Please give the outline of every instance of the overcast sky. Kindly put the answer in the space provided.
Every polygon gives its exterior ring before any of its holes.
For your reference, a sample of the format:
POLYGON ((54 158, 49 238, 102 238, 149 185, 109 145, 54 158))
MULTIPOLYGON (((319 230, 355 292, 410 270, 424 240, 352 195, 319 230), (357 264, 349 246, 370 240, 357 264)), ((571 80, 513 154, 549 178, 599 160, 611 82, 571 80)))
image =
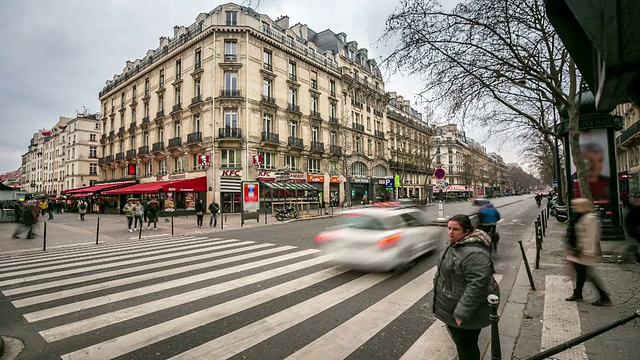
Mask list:
MULTIPOLYGON (((172 36, 174 25, 191 25, 200 12, 207 12, 228 1, 194 0, 57 0, 3 1, 0 17, 0 48, 4 49, 0 61, 0 120, 2 127, 0 134, 0 173, 17 169, 21 163, 21 155, 25 153, 30 139, 39 129, 52 127, 60 116, 74 117, 77 111, 86 107, 92 112, 99 111, 98 94, 107 79, 111 79, 115 73, 121 73, 126 61, 144 57, 148 49, 158 48, 160 36, 172 36)), ((317 32, 329 28, 337 33, 345 32, 350 40, 358 41, 359 46, 368 48, 370 57, 376 58, 385 55, 385 45, 376 43, 383 31, 386 18, 398 5, 398 1, 386 0, 261 0, 257 10, 275 19, 281 15, 289 15, 291 24, 302 22, 317 32)), ((395 91, 412 100, 414 94, 420 91, 420 82, 397 75, 385 75, 386 91, 395 91)), ((498 152, 509 162, 517 162, 517 152, 504 149, 498 152)), ((483 134, 466 129, 469 136, 482 141, 483 134)), ((452 7, 456 0, 442 0, 446 7, 452 7)), ((489 141, 486 145, 489 152, 498 150, 489 141)), ((439 119, 443 122, 454 119, 439 119)))

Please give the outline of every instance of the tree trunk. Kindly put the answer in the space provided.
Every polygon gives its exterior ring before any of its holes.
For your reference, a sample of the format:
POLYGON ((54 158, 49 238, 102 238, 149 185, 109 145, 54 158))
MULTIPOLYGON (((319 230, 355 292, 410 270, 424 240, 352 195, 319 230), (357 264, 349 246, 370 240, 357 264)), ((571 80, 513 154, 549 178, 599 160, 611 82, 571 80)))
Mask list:
MULTIPOLYGON (((580 194, 582 198, 588 198, 591 202, 592 198, 589 186, 587 175, 587 169, 583 159, 580 145, 579 114, 574 102, 574 106, 567 107, 569 118, 568 128, 569 132, 569 144, 573 163, 576 169, 577 179, 579 184, 580 194)), ((567 185, 567 191, 573 191, 573 179, 571 179, 567 185)))

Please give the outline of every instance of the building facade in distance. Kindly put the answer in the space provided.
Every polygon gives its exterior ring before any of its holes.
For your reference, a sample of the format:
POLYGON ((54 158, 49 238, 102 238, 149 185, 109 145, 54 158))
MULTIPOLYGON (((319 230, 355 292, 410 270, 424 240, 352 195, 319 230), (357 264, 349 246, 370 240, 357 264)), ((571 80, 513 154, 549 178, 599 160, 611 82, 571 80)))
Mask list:
POLYGON ((640 195, 640 109, 632 103, 626 103, 615 106, 614 114, 623 117, 623 130, 618 133, 616 137, 616 152, 618 176, 620 187, 620 193, 622 200, 626 203, 630 195, 640 195))

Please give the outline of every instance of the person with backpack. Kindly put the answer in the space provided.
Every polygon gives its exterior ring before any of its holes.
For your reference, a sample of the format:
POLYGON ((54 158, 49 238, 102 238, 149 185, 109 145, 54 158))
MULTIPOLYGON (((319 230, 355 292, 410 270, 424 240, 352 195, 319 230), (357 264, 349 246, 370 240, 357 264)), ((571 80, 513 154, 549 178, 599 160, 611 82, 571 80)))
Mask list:
POLYGON ((499 239, 499 235, 497 231, 497 224, 501 217, 500 213, 494 206, 490 201, 481 207, 478 213, 478 229, 479 229, 487 233, 491 238, 492 250, 497 250, 498 243, 499 239))
POLYGON ((157 231, 157 217, 158 217, 157 213, 159 209, 159 204, 155 198, 152 198, 148 203, 147 219, 148 221, 147 228, 149 229, 152 222, 153 222, 154 226, 154 231, 157 231))
POLYGON ((211 227, 213 223, 213 228, 217 227, 217 215, 219 211, 219 204, 217 203, 215 197, 210 204, 208 208, 210 213, 210 227, 211 227))
POLYGON ((83 221, 85 220, 85 215, 87 212, 88 205, 87 204, 84 200, 80 200, 79 204, 78 205, 78 211, 80 216, 80 220, 83 221))

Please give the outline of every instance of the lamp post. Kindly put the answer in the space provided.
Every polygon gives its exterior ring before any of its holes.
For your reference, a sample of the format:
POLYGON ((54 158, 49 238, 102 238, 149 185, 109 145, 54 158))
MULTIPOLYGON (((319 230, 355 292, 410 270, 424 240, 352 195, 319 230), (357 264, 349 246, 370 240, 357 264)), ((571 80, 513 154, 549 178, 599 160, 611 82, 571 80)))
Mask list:
POLYGON ((561 178, 562 174, 561 167, 559 152, 559 148, 558 137, 559 136, 558 129, 556 109, 554 105, 553 111, 554 123, 554 133, 555 151, 555 170, 557 185, 558 205, 564 205, 562 190, 562 183, 561 178))

